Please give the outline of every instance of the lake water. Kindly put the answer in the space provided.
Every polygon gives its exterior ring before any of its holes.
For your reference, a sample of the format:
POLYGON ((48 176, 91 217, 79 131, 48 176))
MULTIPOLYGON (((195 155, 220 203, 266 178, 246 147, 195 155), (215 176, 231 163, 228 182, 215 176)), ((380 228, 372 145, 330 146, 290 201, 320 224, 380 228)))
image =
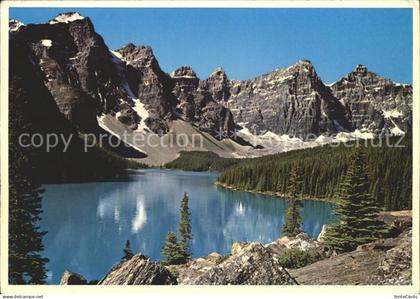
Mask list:
MULTIPOLYGON (((168 230, 177 231, 180 202, 184 192, 189 194, 193 237, 191 247, 194 257, 204 256, 215 251, 224 254, 230 252, 231 245, 236 241, 255 241, 267 243, 278 238, 283 221, 283 214, 287 205, 286 200, 268 196, 230 190, 214 186, 218 173, 204 173, 151 169, 132 172, 133 180, 128 182, 111 182, 44 185, 42 229, 49 232, 44 238, 45 250, 43 254, 51 260, 48 264, 48 283, 57 284, 65 269, 82 274, 89 280, 102 278, 121 258, 126 239, 130 240, 133 253, 141 252, 155 260, 161 260, 160 250, 168 230)), ((302 215, 304 219, 303 230, 313 237, 317 237, 323 224, 333 222, 332 205, 324 202, 304 201, 302 215)))

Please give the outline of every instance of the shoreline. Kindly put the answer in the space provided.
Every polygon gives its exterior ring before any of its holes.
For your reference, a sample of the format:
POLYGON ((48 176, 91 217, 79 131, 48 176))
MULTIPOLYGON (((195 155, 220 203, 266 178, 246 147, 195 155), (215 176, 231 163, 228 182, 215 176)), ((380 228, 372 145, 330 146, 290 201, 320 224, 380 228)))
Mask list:
MULTIPOLYGON (((282 198, 287 198, 287 195, 283 193, 270 191, 264 191, 248 190, 242 189, 217 181, 214 184, 215 186, 235 191, 249 192, 250 193, 265 195, 282 198)), ((305 197, 301 200, 308 200, 322 202, 335 203, 335 201, 331 199, 325 198, 321 198, 310 196, 303 196, 305 197)))

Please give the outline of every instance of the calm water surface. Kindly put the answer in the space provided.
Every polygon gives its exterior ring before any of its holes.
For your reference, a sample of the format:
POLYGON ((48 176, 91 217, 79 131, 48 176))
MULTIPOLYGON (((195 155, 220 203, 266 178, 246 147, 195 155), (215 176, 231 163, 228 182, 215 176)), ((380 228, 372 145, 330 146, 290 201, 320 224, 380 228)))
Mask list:
MULTIPOLYGON (((193 237, 191 245, 194 257, 203 256, 215 251, 222 253, 228 253, 234 241, 255 241, 267 243, 278 238, 283 219, 283 214, 287 205, 285 200, 268 196, 229 190, 214 186, 218 173, 204 173, 152 169, 133 172, 133 180, 128 182, 85 183, 81 184, 53 184, 44 186, 42 229, 47 230, 48 234, 44 238, 45 251, 44 255, 50 259, 48 266, 48 283, 57 284, 65 269, 82 274, 89 280, 102 278, 121 258, 126 239, 130 239, 133 252, 141 252, 156 260, 161 260, 160 250, 168 230, 176 231, 179 219, 179 206, 184 191, 189 192, 193 237)), ((333 222, 335 218, 331 215, 332 205, 324 202, 304 201, 303 212, 304 223, 302 228, 312 237, 317 237, 323 224, 333 222)))

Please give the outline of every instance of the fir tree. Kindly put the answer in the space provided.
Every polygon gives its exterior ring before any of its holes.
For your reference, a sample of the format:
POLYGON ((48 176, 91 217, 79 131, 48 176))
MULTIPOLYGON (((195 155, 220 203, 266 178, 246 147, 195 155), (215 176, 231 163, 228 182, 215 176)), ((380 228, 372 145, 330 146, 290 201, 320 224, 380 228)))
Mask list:
MULTIPOLYGON (((47 233, 40 230, 38 224, 42 212, 41 207, 41 195, 43 191, 40 187, 40 183, 36 181, 33 168, 35 156, 32 148, 22 148, 19 144, 18 140, 21 133, 31 131, 31 124, 26 123, 23 119, 22 105, 29 100, 28 95, 21 90, 12 88, 8 90, 10 95, 9 142, 9 251, 9 284, 41 284, 45 283, 46 274, 45 265, 49 260, 43 257, 39 254, 43 250, 42 237, 47 233)), ((13 86, 13 79, 10 84, 13 86)))
POLYGON ((178 243, 176 236, 174 232, 168 232, 167 236, 166 236, 164 244, 161 250, 161 255, 165 257, 166 257, 166 263, 169 264, 180 264, 184 262, 185 260, 185 256, 182 250, 180 245, 178 243))
POLYGON ((130 245, 130 240, 127 240, 125 246, 125 248, 123 250, 124 255, 121 260, 123 261, 127 261, 131 259, 134 255, 131 250, 130 245))
POLYGON ((302 222, 302 218, 300 214, 301 210, 301 196, 303 183, 301 169, 296 164, 292 169, 290 173, 290 177, 289 182, 286 193, 287 197, 288 206, 285 213, 285 222, 282 229, 282 234, 286 236, 295 236, 302 232, 301 227, 302 222))
POLYGON ((369 192, 370 182, 366 168, 367 161, 364 154, 360 148, 355 151, 351 158, 352 162, 347 171, 343 180, 339 194, 339 198, 334 212, 340 217, 340 222, 334 225, 328 230, 326 238, 326 245, 327 245, 339 252, 344 252, 354 250, 358 245, 374 241, 376 239, 386 232, 383 223, 377 220, 379 209, 374 200, 373 195, 369 192))
POLYGON ((183 197, 181 201, 180 214, 180 221, 179 226, 180 240, 179 244, 181 249, 184 254, 185 258, 187 259, 191 257, 191 254, 189 246, 189 242, 192 238, 191 225, 190 215, 191 215, 188 204, 189 202, 189 198, 186 192, 185 192, 183 197))

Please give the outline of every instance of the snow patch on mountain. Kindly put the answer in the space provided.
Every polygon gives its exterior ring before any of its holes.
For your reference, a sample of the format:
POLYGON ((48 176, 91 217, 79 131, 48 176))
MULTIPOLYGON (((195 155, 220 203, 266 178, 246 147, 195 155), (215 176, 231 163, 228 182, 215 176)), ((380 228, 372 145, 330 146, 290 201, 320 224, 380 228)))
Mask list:
POLYGON ((405 132, 399 128, 397 124, 390 118, 391 121, 394 126, 391 130, 390 129, 391 134, 398 136, 406 135, 405 134, 405 132))
POLYGON ((397 110, 390 110, 388 111, 384 110, 383 112, 384 118, 397 118, 401 116, 403 116, 402 112, 401 112, 397 110))
POLYGON ((97 121, 99 126, 103 129, 109 133, 114 136, 133 147, 133 148, 142 153, 146 154, 143 150, 138 147, 132 142, 131 143, 129 139, 125 140, 122 140, 125 138, 123 138, 116 132, 110 127, 109 127, 105 121, 107 117, 112 117, 112 116, 105 114, 102 115, 97 117, 97 121))
POLYGON ((405 135, 405 132, 400 129, 396 124, 395 127, 391 129, 391 133, 394 135, 399 136, 405 135))
POLYGON ((75 22, 73 21, 82 20, 86 18, 84 17, 77 12, 73 12, 71 13, 64 13, 60 14, 52 20, 49 21, 49 24, 66 23, 75 22))
POLYGON ((44 39, 42 40, 41 41, 42 45, 48 48, 52 46, 52 41, 48 39, 44 39))
POLYGON ((128 63, 118 51, 113 51, 111 50, 110 52, 112 56, 112 59, 115 64, 120 67, 120 65, 128 64, 128 63))
POLYGON ((14 19, 10 19, 9 22, 9 31, 14 32, 19 30, 22 26, 26 26, 26 25, 18 20, 14 19))
POLYGON ((141 100, 137 99, 133 99, 135 104, 135 105, 133 108, 136 113, 141 117, 141 120, 136 131, 150 131, 145 122, 145 120, 149 117, 149 113, 146 109, 144 104, 139 101, 141 100))
MULTIPOLYGON (((332 143, 353 141, 359 139, 365 140, 374 138, 376 134, 363 130, 356 130, 352 132, 342 132, 328 136, 326 135, 321 135, 313 140, 303 140, 299 138, 287 135, 288 134, 279 135, 269 131, 261 135, 253 134, 249 129, 244 127, 244 128, 238 131, 237 135, 250 143, 255 147, 258 146, 265 148, 259 151, 264 151, 264 155, 290 151, 298 149, 309 148, 332 143)), ((395 136, 398 130, 394 128, 392 132, 395 136)))

